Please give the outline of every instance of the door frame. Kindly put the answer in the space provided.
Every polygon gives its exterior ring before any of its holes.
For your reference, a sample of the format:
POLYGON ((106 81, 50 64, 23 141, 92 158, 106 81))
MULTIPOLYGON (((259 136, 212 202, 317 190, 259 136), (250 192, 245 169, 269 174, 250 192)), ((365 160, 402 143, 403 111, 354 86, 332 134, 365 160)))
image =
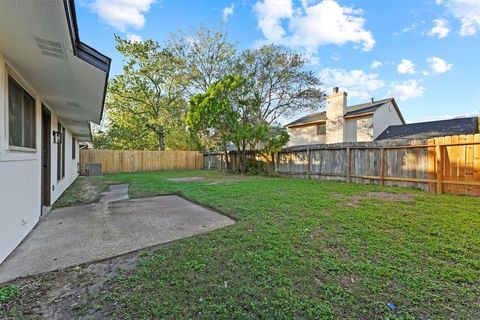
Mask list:
POLYGON ((42 122, 41 135, 41 202, 42 206, 51 206, 51 113, 46 106, 42 103, 41 107, 42 113, 42 117, 41 124, 42 122))

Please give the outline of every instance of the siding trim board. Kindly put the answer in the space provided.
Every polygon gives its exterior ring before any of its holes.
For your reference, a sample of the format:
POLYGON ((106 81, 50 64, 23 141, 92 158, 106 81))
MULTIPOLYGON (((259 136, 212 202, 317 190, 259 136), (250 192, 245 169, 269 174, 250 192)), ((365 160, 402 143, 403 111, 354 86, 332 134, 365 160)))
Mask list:
POLYGON ((373 116, 374 112, 369 112, 367 113, 356 114, 354 115, 344 116, 344 119, 348 119, 361 118, 373 116))
POLYGON ((287 128, 297 128, 301 127, 310 126, 321 124, 325 124, 326 122, 326 120, 318 120, 320 121, 306 122, 308 123, 296 124, 287 126, 287 128))

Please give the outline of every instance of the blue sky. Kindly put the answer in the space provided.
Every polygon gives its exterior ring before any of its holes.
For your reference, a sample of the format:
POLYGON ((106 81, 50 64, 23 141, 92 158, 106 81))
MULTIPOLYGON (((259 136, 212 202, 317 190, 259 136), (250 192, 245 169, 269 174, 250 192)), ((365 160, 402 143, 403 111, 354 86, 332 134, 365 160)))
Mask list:
POLYGON ((381 0, 361 1, 325 0, 321 1, 305 0, 240 0, 234 1, 200 0, 79 0, 76 5, 81 40, 113 58, 111 76, 121 72, 122 58, 115 50, 114 33, 133 39, 144 39, 151 38, 160 42, 168 38, 169 34, 180 29, 187 31, 202 24, 208 27, 216 27, 222 22, 227 24, 231 40, 237 43, 240 50, 272 42, 290 47, 307 55, 311 61, 307 67, 322 78, 325 90, 330 91, 333 86, 338 86, 348 92, 349 105, 369 101, 371 97, 379 99, 389 96, 394 96, 407 122, 430 120, 465 115, 480 114, 480 0, 381 0))

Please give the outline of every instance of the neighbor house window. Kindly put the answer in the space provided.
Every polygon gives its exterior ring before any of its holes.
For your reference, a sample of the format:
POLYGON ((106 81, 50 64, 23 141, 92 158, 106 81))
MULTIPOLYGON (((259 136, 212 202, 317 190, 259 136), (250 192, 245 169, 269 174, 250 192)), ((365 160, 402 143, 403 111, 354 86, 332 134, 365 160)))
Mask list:
POLYGON ((61 136, 61 141, 57 145, 57 180, 59 180, 65 177, 65 129, 59 122, 57 125, 57 129, 61 136))
POLYGON ((317 127, 317 135, 322 135, 326 134, 326 124, 319 124, 317 127))
POLYGON ((72 135, 72 159, 76 159, 76 142, 74 137, 72 135))
POLYGON ((8 82, 8 99, 9 133, 9 144, 10 146, 34 149, 36 147, 35 112, 35 99, 14 80, 9 75, 8 82))

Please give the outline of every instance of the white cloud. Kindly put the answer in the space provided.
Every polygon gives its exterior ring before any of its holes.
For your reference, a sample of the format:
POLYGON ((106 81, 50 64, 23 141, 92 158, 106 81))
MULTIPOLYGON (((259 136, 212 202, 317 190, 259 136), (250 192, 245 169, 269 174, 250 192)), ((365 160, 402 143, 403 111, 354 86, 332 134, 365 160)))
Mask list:
POLYGON ((140 42, 142 41, 142 37, 140 35, 132 34, 127 34, 127 40, 131 41, 132 42, 140 42))
POLYGON ((223 21, 228 21, 231 15, 233 15, 234 11, 234 3, 230 3, 232 4, 228 7, 225 7, 223 10, 223 21))
POLYGON ((265 0, 262 2, 257 2, 254 7, 254 9, 257 13, 258 17, 258 25, 267 40, 274 42, 281 41, 286 33, 284 29, 281 25, 282 19, 290 18, 293 14, 293 8, 291 0, 265 0))
POLYGON ((308 1, 303 1, 300 7, 295 8, 291 0, 263 0, 256 3, 255 8, 258 18, 258 25, 267 41, 285 45, 304 48, 308 51, 315 51, 320 45, 331 44, 342 45, 349 42, 354 43, 356 48, 360 47, 365 51, 371 50, 375 46, 375 41, 370 31, 364 29, 365 20, 362 16, 362 10, 349 7, 343 7, 333 0, 325 0, 311 6, 308 1))
POLYGON ((340 59, 340 54, 336 52, 331 55, 331 59, 334 61, 339 61, 340 59))
POLYGON ((375 60, 370 64, 370 68, 374 70, 377 69, 383 65, 382 62, 378 61, 379 60, 375 60))
POLYGON ((425 87, 419 85, 417 81, 413 79, 402 82, 391 82, 390 87, 390 91, 386 94, 389 96, 402 101, 413 98, 418 97, 423 95, 425 91, 425 87))
POLYGON ((429 75, 429 71, 427 70, 423 70, 422 73, 424 76, 428 76, 429 75))
POLYGON ((397 72, 401 74, 412 74, 416 73, 414 64, 409 60, 405 59, 402 59, 400 64, 397 67, 397 72))
POLYGON ((442 5, 446 7, 449 12, 456 18, 460 20, 461 26, 459 33, 462 36, 471 36, 476 34, 480 29, 480 0, 437 0, 436 2, 438 5, 442 5))
POLYGON ((325 68, 320 71, 320 77, 325 85, 328 87, 333 87, 337 86, 346 91, 350 97, 362 99, 368 99, 372 97, 372 93, 381 88, 386 84, 378 78, 378 74, 374 73, 367 73, 362 70, 352 70, 348 71, 343 69, 325 68))
POLYGON ((393 35, 397 36, 403 33, 408 33, 406 32, 414 31, 420 25, 426 24, 425 23, 425 21, 420 21, 418 22, 413 22, 410 26, 404 27, 401 31, 397 32, 396 31, 393 35))
POLYGON ((448 71, 452 69, 453 65, 448 63, 444 60, 438 57, 431 57, 426 59, 429 66, 434 73, 443 73, 448 71))
POLYGON ((447 36, 450 30, 448 20, 444 19, 435 19, 434 21, 433 19, 434 26, 427 34, 430 36, 438 36, 439 40, 447 36))
POLYGON ((89 4, 90 8, 97 13, 97 14, 103 22, 121 31, 125 32, 128 27, 132 27, 139 29, 143 27, 145 23, 145 19, 144 14, 149 11, 152 4, 155 0, 95 0, 89 4))

